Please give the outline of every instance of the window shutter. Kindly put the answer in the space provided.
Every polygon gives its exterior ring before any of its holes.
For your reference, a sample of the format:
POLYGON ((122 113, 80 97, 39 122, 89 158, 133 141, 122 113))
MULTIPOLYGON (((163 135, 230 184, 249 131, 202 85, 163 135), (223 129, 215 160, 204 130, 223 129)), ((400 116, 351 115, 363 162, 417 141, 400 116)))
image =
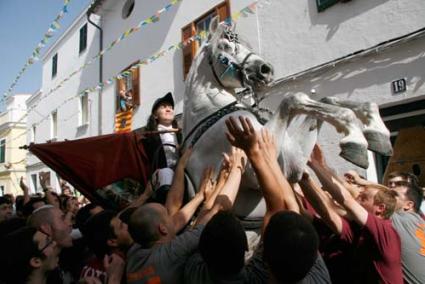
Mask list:
POLYGON ((5 154, 6 144, 6 140, 1 140, 0 143, 0 163, 4 163, 5 161, 5 154))
POLYGON ((134 106, 139 106, 140 104, 140 95, 139 80, 139 67, 132 69, 132 82, 133 98, 133 102, 134 106))
POLYGON ((316 0, 318 11, 319 12, 321 12, 333 5, 340 1, 341 0, 316 0))
POLYGON ((80 34, 79 49, 79 53, 83 52, 86 49, 87 45, 87 24, 85 24, 80 30, 80 34))
MULTIPOLYGON (((192 42, 183 47, 183 71, 184 79, 186 79, 186 77, 190 69, 196 50, 196 45, 195 41, 192 41, 192 42)), ((182 38, 183 42, 191 37, 195 34, 195 30, 193 22, 182 29, 182 38)))
POLYGON ((219 21, 221 22, 229 18, 230 16, 230 7, 227 2, 227 1, 217 7, 217 10, 216 10, 219 17, 219 21))

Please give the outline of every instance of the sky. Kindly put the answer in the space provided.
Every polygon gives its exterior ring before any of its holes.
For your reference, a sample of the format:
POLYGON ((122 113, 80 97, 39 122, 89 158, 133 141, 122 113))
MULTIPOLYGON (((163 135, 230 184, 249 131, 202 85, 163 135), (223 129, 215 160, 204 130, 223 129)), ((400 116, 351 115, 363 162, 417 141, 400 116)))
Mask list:
MULTIPOLYGON (((49 27, 64 6, 64 0, 0 0, 0 96, 2 97, 17 76, 19 72, 23 67, 37 45, 43 38, 49 27)), ((12 93, 28 93, 32 94, 41 88, 41 62, 39 61, 29 66, 16 85, 12 93)), ((41 56, 45 52, 66 29, 81 12, 91 3, 91 0, 70 0, 68 7, 68 11, 59 22, 61 26, 49 40, 46 46, 41 49, 41 56)), ((0 111, 4 107, 0 104, 0 111)))

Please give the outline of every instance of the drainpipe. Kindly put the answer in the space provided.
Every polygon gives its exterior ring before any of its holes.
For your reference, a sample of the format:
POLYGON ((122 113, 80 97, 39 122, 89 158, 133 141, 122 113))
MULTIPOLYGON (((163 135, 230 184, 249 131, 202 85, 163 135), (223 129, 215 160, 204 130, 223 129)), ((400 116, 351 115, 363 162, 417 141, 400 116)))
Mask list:
MULTIPOLYGON (((100 87, 98 95, 98 135, 102 135, 102 99, 103 87, 101 84, 100 87)), ((87 13, 87 21, 99 30, 99 51, 100 53, 103 49, 103 29, 90 20, 90 15, 92 14, 92 10, 90 9, 87 13)), ((103 55, 100 55, 99 60, 99 83, 103 83, 103 55)))

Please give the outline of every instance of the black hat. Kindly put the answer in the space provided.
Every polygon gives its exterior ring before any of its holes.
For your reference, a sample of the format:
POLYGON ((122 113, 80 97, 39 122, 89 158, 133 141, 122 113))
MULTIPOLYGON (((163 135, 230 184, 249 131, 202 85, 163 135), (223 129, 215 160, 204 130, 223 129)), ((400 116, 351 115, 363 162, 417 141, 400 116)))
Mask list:
POLYGON ((173 109, 174 107, 174 102, 173 97, 171 92, 169 92, 164 96, 162 97, 157 99, 154 103, 152 107, 152 109, 151 113, 154 113, 157 108, 158 108, 160 104, 166 102, 172 105, 173 109))

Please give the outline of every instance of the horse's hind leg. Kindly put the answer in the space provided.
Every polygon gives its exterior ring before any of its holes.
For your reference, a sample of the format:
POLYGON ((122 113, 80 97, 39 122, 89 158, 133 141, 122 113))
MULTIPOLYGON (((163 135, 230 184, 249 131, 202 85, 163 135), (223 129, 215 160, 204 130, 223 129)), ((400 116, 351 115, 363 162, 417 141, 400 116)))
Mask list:
POLYGON ((390 140, 390 132, 386 127, 380 116, 379 112, 379 108, 376 103, 366 102, 355 102, 346 100, 342 100, 338 98, 334 97, 324 97, 321 101, 325 103, 337 106, 345 107, 351 109, 356 115, 359 120, 364 124, 363 133, 365 137, 368 142, 368 146, 369 150, 388 156, 392 155, 392 146, 390 140))
POLYGON ((340 156, 349 161, 363 168, 368 168, 367 151, 367 147, 368 143, 363 135, 360 122, 356 117, 353 111, 347 108, 327 104, 313 100, 305 94, 301 93, 294 94, 285 96, 279 108, 279 113, 280 119, 288 125, 293 117, 302 114, 308 115, 327 122, 334 126, 338 132, 344 133, 344 136, 340 142, 341 151, 340 156))

